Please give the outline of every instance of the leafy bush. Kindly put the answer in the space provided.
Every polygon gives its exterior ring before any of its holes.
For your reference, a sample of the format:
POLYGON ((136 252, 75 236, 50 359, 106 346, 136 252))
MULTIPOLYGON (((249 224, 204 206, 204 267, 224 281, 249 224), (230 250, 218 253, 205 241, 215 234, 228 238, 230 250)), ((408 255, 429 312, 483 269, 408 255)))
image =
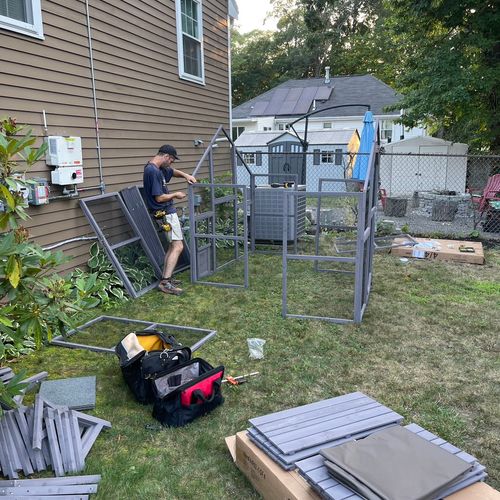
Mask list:
MULTIPOLYGON (((56 334, 61 334, 66 325, 71 324, 71 316, 81 309, 72 295, 72 287, 70 282, 54 273, 55 268, 67 260, 61 252, 51 253, 30 241, 28 231, 17 221, 30 218, 26 212, 27 204, 22 192, 32 182, 22 180, 27 170, 46 153, 46 144, 38 148, 34 147, 36 139, 26 127, 18 126, 14 119, 9 118, 0 121, 0 201, 2 208, 0 215, 0 228, 3 232, 0 236, 0 363, 6 358, 28 353, 56 334), (26 166, 24 172, 19 172, 19 160, 26 166)), ((10 399, 19 390, 17 377, 9 386, 0 385, 0 400, 10 399)))
POLYGON ((93 243, 89 250, 90 256, 88 263, 90 274, 78 268, 74 270, 70 277, 70 279, 74 286, 74 292, 77 300, 81 301, 84 307, 90 308, 99 306, 105 309, 112 306, 115 301, 121 301, 128 300, 124 293, 124 287, 122 282, 115 272, 109 260, 97 243, 93 243))

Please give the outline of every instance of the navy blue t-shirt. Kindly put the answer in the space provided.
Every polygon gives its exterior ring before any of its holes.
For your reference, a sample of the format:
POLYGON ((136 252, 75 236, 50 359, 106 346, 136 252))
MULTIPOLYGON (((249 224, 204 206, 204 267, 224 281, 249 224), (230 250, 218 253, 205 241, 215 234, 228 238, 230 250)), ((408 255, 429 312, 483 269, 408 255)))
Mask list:
POLYGON ((169 194, 167 183, 169 182, 173 175, 173 169, 170 167, 164 168, 160 168, 149 162, 144 168, 143 183, 145 193, 146 203, 148 207, 151 211, 164 210, 169 214, 176 213, 173 200, 161 203, 156 202, 155 197, 164 194, 169 194))

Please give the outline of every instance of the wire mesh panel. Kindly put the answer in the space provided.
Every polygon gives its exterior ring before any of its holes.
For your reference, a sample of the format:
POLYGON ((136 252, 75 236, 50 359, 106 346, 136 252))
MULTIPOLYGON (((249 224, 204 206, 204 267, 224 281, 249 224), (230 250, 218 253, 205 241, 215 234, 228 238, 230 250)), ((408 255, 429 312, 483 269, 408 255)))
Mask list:
POLYGON ((149 248, 140 235, 138 228, 129 213, 119 193, 110 193, 103 195, 87 198, 80 200, 81 207, 95 233, 122 281, 128 293, 135 299, 157 286, 161 275, 161 270, 149 248))
POLYGON ((247 204, 247 186, 232 184, 201 183, 189 186, 190 221, 191 273, 191 282, 227 287, 248 287, 248 241, 247 204))
POLYGON ((285 191, 282 216, 287 217, 289 209, 288 197, 316 199, 316 218, 320 219, 322 205, 328 206, 336 211, 325 231, 321 223, 317 223, 314 238, 308 242, 300 243, 295 253, 290 253, 286 244, 286 229, 283 230, 283 279, 282 312, 283 317, 323 320, 339 323, 360 323, 367 306, 371 289, 374 247, 376 206, 378 197, 378 166, 377 143, 373 142, 365 180, 325 179, 317 181, 320 188, 330 186, 329 190, 313 192, 285 191), (342 190, 334 190, 337 185, 342 185, 342 190), (342 251, 338 248, 348 248, 348 251, 342 251), (327 268, 321 267, 320 264, 327 264, 327 268))

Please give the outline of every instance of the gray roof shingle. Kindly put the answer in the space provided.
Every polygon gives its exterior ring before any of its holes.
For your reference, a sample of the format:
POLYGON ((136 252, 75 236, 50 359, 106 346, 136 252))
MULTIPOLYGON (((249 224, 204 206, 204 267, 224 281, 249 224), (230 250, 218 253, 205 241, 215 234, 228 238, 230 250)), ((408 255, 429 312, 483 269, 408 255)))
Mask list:
MULTIPOLYGON (((332 77, 328 85, 324 83, 324 78, 289 80, 262 94, 238 106, 233 109, 233 118, 237 119, 264 116, 286 117, 301 116, 306 113, 290 113, 290 102, 291 96, 299 96, 299 99, 307 99, 309 103, 302 103, 301 110, 306 106, 310 111, 312 107, 312 101, 315 95, 322 95, 319 89, 331 87, 332 91, 328 100, 317 102, 317 109, 325 108, 330 106, 350 104, 367 104, 371 106, 371 111, 376 115, 385 114, 399 116, 399 111, 384 112, 384 107, 397 103, 402 96, 380 80, 371 75, 346 76, 332 77), (303 89, 300 93, 291 89, 303 89)), ((349 107, 325 111, 314 116, 340 117, 353 116, 363 116, 367 108, 362 107, 349 107)))

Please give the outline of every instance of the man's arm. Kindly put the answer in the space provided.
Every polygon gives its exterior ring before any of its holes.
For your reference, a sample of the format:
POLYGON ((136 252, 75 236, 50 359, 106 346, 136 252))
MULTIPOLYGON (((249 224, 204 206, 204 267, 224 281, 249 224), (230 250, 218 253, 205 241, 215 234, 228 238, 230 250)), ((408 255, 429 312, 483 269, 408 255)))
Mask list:
POLYGON ((197 181, 195 177, 180 170, 176 169, 172 169, 173 171, 173 176, 176 177, 184 178, 190 184, 195 184, 197 181))
POLYGON ((170 201, 175 199, 179 199, 180 200, 186 198, 186 193, 179 191, 177 192, 167 194, 163 194, 155 196, 155 199, 157 203, 162 203, 170 201))

